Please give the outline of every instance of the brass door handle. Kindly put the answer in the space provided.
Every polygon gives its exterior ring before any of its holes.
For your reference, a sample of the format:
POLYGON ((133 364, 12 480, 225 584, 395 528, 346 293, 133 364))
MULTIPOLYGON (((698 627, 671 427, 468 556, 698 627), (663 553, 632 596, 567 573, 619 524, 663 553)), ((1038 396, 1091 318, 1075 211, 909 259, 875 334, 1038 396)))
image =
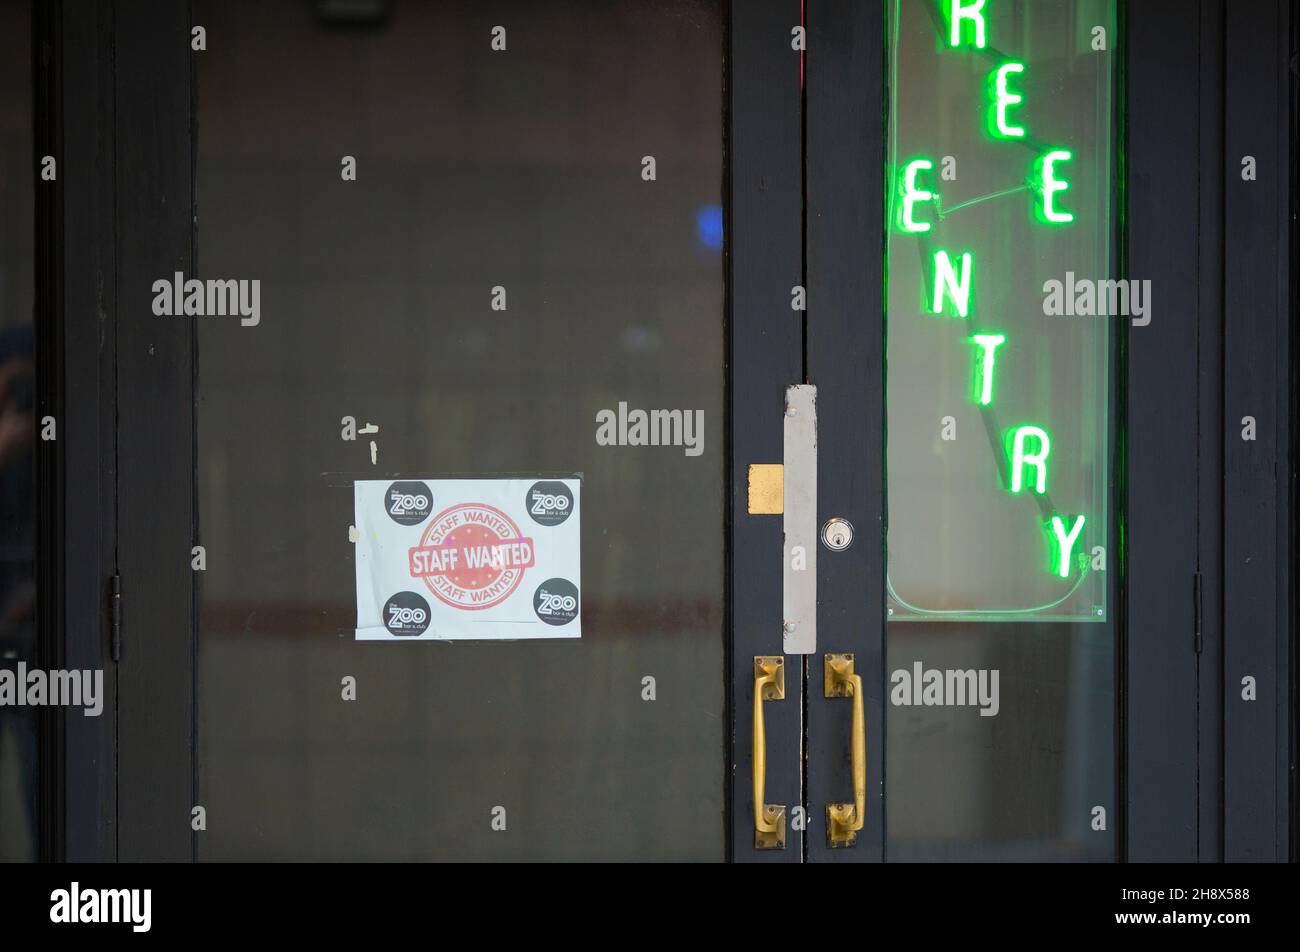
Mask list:
POLYGON ((753 802, 755 821, 755 849, 785 849, 786 819, 785 806, 766 804, 765 799, 766 765, 766 739, 763 700, 783 700, 785 696, 785 683, 783 658, 779 656, 754 656, 753 740, 752 760, 753 802))
POLYGON ((828 804, 826 808, 828 845, 832 848, 851 847, 856 843, 857 832, 864 828, 866 799, 865 726, 864 706, 861 676, 854 673, 854 656, 850 653, 827 653, 824 658, 824 697, 852 697, 851 766, 853 789, 853 803, 828 804))

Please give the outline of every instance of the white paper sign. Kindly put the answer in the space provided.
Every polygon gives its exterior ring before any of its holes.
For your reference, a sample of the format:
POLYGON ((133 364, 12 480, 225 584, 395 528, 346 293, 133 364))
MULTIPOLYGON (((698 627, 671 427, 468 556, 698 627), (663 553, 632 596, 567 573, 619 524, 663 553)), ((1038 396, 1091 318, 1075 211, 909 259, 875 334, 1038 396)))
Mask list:
POLYGON ((580 637, 580 478, 369 480, 355 482, 357 640, 501 640, 580 637))

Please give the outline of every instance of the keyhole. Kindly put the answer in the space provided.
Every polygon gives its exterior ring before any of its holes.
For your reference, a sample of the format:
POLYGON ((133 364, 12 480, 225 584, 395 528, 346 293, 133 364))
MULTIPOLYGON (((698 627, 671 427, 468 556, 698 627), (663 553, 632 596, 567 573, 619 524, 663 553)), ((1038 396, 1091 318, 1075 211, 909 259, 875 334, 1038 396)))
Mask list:
POLYGON ((823 527, 821 535, 823 543, 829 549, 833 551, 843 551, 851 545, 853 538, 853 527, 848 521, 840 517, 835 517, 828 520, 823 527))

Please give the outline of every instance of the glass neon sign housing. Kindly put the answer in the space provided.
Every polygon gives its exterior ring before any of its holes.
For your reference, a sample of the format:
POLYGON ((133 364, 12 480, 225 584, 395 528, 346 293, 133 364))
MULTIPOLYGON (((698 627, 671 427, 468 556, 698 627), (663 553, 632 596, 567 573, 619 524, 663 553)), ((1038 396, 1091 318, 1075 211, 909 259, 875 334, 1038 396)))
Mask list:
POLYGON ((888 557, 887 590, 891 620, 1106 621, 1110 542, 1110 365, 1115 317, 1066 317, 1047 314, 1044 287, 1071 273, 1102 281, 1112 278, 1113 52, 1095 49, 1093 25, 1112 23, 1111 0, 1039 5, 1011 0, 894 0, 888 27, 891 56, 887 268, 888 557))

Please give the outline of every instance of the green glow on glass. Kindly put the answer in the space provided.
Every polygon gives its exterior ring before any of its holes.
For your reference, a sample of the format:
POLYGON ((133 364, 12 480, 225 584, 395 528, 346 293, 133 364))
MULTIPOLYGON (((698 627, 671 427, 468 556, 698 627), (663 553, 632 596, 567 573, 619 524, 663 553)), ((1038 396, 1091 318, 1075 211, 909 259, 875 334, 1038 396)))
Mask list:
POLYGON ((919 172, 933 170, 933 163, 930 159, 919 158, 909 162, 904 166, 902 180, 901 226, 907 232, 928 232, 932 226, 930 222, 916 221, 914 215, 914 206, 919 202, 931 201, 936 197, 933 192, 917 187, 916 179, 919 172))
POLYGON ((1008 107, 1023 103, 1023 96, 1008 90, 1008 73, 1024 73, 1025 65, 1019 62, 1008 62, 999 67, 991 76, 993 83, 993 102, 990 130, 994 136, 1001 138, 1022 138, 1027 133, 1023 127, 1009 125, 1007 114, 1008 107))
POLYGON ((1071 161, 1073 157, 1070 151, 1063 149, 1047 152, 1037 163, 1039 184, 1042 199, 1041 216, 1044 221, 1059 224, 1074 222, 1074 216, 1072 212, 1055 209, 1055 193, 1065 191, 1071 187, 1067 179, 1057 177, 1055 166, 1057 162, 1071 161))
POLYGON ((1033 425, 1024 425, 1012 429, 1011 472, 1011 491, 1018 494, 1024 489, 1023 470, 1026 465, 1031 466, 1035 469, 1035 491, 1042 496, 1046 491, 1047 468, 1046 462, 1050 452, 1050 437, 1043 428, 1033 425), (1031 438, 1037 443, 1034 452, 1027 452, 1025 443, 1031 438))
POLYGON ((934 254, 934 277, 931 307, 934 314, 942 313, 945 290, 951 298, 959 316, 963 318, 968 318, 972 265, 972 256, 969 251, 961 254, 961 273, 959 278, 947 251, 941 250, 934 254))
POLYGON ((962 46, 962 20, 970 20, 973 26, 975 47, 981 49, 985 48, 985 22, 982 12, 985 0, 974 0, 968 4, 962 0, 948 0, 946 5, 950 29, 949 44, 952 48, 962 46))
POLYGON ((978 365, 976 391, 977 402, 983 406, 991 405, 993 398, 993 386, 996 348, 1006 341, 1004 334, 976 334, 968 338, 981 348, 982 353, 978 365))
POLYGON ((1071 557, 1074 545, 1080 534, 1085 523, 1085 517, 1081 514, 1076 516, 1072 529, 1066 534, 1063 521, 1059 515, 1054 514, 1051 518, 1050 523, 1054 539, 1055 571, 1060 578, 1069 578, 1071 557))

